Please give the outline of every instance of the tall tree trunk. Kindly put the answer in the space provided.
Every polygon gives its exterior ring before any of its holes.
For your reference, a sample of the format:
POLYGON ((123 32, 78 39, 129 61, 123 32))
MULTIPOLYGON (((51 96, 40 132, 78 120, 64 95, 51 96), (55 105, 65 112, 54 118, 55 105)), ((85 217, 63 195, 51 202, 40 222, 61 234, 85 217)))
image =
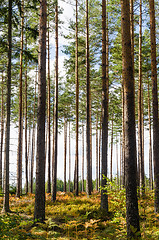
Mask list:
POLYGON ((134 85, 133 68, 131 52, 130 24, 130 5, 129 0, 121 0, 121 19, 122 41, 122 72, 124 88, 125 102, 125 158, 126 190, 126 209, 127 231, 127 237, 131 239, 134 238, 136 239, 140 237, 135 234, 139 234, 140 229, 139 224, 138 202, 137 197, 137 168, 136 149, 136 145, 135 122, 135 118, 134 85))
POLYGON ((71 185, 70 187, 71 181, 71 135, 70 124, 70 120, 69 123, 69 193, 71 190, 71 185))
POLYGON ((55 141, 54 148, 54 152, 53 169, 52 192, 52 200, 55 201, 56 199, 56 192, 57 174, 57 157, 58 137, 58 1, 57 1, 55 9, 55 29, 56 53, 56 59, 55 76, 55 98, 54 115, 55 120, 54 127, 55 135, 54 137, 55 141))
POLYGON ((116 175, 117 179, 117 186, 119 186, 119 172, 118 159, 118 143, 117 134, 116 136, 116 161, 117 173, 117 177, 116 175))
MULTIPOLYGON (((24 64, 26 65, 25 68, 26 66, 25 75, 25 194, 29 193, 28 192, 28 153, 27 149, 28 151, 28 146, 27 131, 27 124, 28 126, 27 121, 27 62, 24 64)), ((26 50, 27 48, 27 35, 26 37, 26 50)))
POLYGON ((139 26, 139 76, 138 93, 138 163, 139 181, 140 191, 143 196, 145 190, 144 177, 144 168, 143 151, 143 143, 142 139, 143 135, 142 128, 142 0, 140 0, 140 9, 139 26))
POLYGON ((154 175, 155 193, 154 202, 155 212, 158 213, 159 211, 159 164, 159 156, 158 152, 159 146, 159 133, 158 135, 159 130, 158 127, 159 129, 158 123, 159 125, 158 118, 158 98, 157 79, 157 71, 156 52, 156 34, 155 17, 155 13, 154 0, 149 0, 150 12, 150 29, 151 49, 151 68, 152 88, 152 92, 153 112, 153 155, 154 171, 154 175))
POLYGON ((35 113, 36 97, 36 92, 37 76, 37 70, 36 72, 35 85, 34 89, 35 89, 34 95, 35 93, 34 98, 34 103, 33 118, 33 122, 32 137, 32 142, 31 155, 30 174, 30 192, 33 193, 33 180, 34 164, 35 148, 35 131, 36 129, 35 124, 36 126, 35 121, 35 113))
POLYGON ((99 152, 98 150, 99 154, 99 165, 98 163, 99 167, 99 175, 98 173, 99 178, 98 182, 99 184, 99 188, 100 190, 101 180, 101 137, 102 131, 101 124, 101 120, 100 118, 100 123, 99 136, 99 152))
POLYGON ((3 77, 4 79, 3 73, 2 71, 2 75, 1 90, 1 136, 0 151, 0 190, 2 190, 2 158, 3 148, 3 144, 4 128, 4 96, 3 92, 4 86, 3 87, 4 82, 3 77))
POLYGON ((67 191, 66 186, 66 165, 67 151, 67 121, 65 117, 64 118, 64 192, 66 192, 67 191))
POLYGON ((86 101, 86 149, 87 167, 87 174, 86 189, 88 197, 90 195, 91 195, 91 175, 91 168, 90 170, 91 164, 90 147, 90 71, 89 54, 89 29, 88 12, 88 0, 86 0, 86 90, 87 88, 86 93, 87 98, 86 101))
POLYGON ((5 140, 4 159, 4 192, 3 207, 2 212, 8 212, 10 211, 9 206, 9 158, 10 140, 10 112, 11 94, 11 71, 12 45, 12 0, 8 0, 8 54, 7 73, 7 90, 6 94, 7 98, 6 115, 6 119, 5 136, 5 140))
POLYGON ((22 93, 22 89, 23 81, 22 83, 23 65, 23 38, 24 20, 24 0, 22 0, 21 7, 21 42, 20 59, 20 71, 19 88, 19 121, 18 138, 18 143, 17 160, 17 179, 16 196, 19 197, 20 197, 21 193, 21 189, 22 169, 22 130, 23 132, 22 125, 22 121, 23 121, 22 117, 22 113, 23 109, 22 108, 23 104, 22 93))
POLYGON ((125 186, 125 108, 124 101, 125 103, 124 94, 124 87, 122 82, 122 171, 121 175, 122 179, 122 186, 125 186))
POLYGON ((112 174, 113 176, 112 171, 112 167, 113 153, 113 115, 112 118, 112 125, 111 138, 111 149, 110 162, 110 180, 112 183, 113 178, 112 174))
POLYGON ((82 124, 82 192, 84 192, 84 124, 82 124))
POLYGON ((120 172, 119 176, 120 182, 120 188, 121 190, 122 180, 122 141, 121 132, 120 135, 120 172))
POLYGON ((51 193, 51 142, 50 125, 50 42, 49 25, 49 19, 48 22, 48 90, 47 88, 48 96, 48 106, 47 110, 48 114, 48 123, 47 121, 48 125, 48 174, 47 189, 47 193, 51 193))
POLYGON ((79 122, 78 124, 79 118, 79 85, 78 68, 78 0, 76 0, 76 31, 76 43, 75 58, 75 74, 76 90, 76 148, 75 163, 76 167, 75 182, 75 192, 77 197, 78 195, 79 188, 78 185, 78 181, 79 169, 79 165, 78 148, 78 128, 79 122))
POLYGON ((101 178, 101 188, 102 186, 101 195, 101 208, 107 212, 108 212, 108 198, 106 189, 103 188, 107 185, 107 165, 108 137, 108 79, 106 76, 106 1, 104 0, 102 0, 102 159, 101 178), (105 176, 104 178, 102 177, 105 176))
POLYGON ((47 17, 46 4, 47 6, 46 0, 41 0, 40 3, 40 16, 39 37, 39 61, 38 82, 38 102, 37 123, 37 146, 36 167, 36 187, 35 200, 34 219, 38 221, 43 222, 45 219, 45 116, 46 94, 46 27, 47 17))
POLYGON ((98 114, 97 112, 96 121, 96 191, 98 191, 98 114))
POLYGON ((151 129, 151 112, 150 97, 149 82, 149 78, 148 81, 148 112, 149 128, 149 187, 151 191, 153 188, 153 178, 152 163, 152 144, 151 129))

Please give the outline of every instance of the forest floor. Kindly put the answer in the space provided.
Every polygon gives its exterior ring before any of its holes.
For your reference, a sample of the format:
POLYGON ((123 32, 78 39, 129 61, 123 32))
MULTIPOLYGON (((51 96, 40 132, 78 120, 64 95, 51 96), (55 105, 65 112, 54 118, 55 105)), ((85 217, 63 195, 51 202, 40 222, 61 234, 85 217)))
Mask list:
MULTIPOLYGON (((10 196, 10 206, 12 213, 4 215, 0 214, 0 239, 20 239, 18 240, 27 239, 104 239, 126 239, 126 227, 125 210, 126 212, 125 203, 125 194, 123 190, 115 190, 109 192, 109 213, 106 214, 100 210, 100 195, 98 192, 94 192, 90 198, 87 198, 86 194, 82 193, 77 197, 72 193, 65 193, 59 192, 57 195, 57 201, 53 203, 50 194, 46 194, 46 220, 44 224, 38 223, 34 224, 33 220, 34 210, 34 194, 29 194, 20 198, 16 198, 14 195, 10 196)), ((153 199, 153 192, 148 191, 143 199, 139 199, 140 224, 142 239, 159 239, 159 215, 154 214, 153 199)), ((3 200, 1 196, 0 201, 0 210, 1 212, 3 200)))

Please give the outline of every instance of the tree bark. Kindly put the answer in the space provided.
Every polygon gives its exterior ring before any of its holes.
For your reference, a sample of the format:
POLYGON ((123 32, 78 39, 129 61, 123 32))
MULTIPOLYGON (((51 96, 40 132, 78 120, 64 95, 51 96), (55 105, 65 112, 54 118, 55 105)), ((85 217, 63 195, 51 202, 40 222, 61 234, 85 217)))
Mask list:
POLYGON ((84 192, 84 124, 82 124, 82 192, 84 192))
POLYGON ((36 93, 37 77, 37 70, 36 72, 35 85, 34 89, 35 89, 34 95, 35 93, 34 98, 34 103, 33 118, 33 123, 32 136, 32 140, 31 155, 31 159, 30 163, 31 161, 30 168, 31 166, 30 171, 30 192, 33 193, 33 180, 34 164, 35 148, 35 131, 36 129, 35 124, 36 126, 35 121, 35 113, 36 97, 36 93))
POLYGON ((3 81, 4 75, 3 77, 3 73, 2 71, 2 75, 1 90, 1 136, 0 151, 0 190, 2 190, 2 161, 3 145, 4 129, 4 93, 2 92, 4 92, 3 88, 4 89, 3 85, 4 83, 4 79, 3 81))
POLYGON ((75 193, 77 197, 78 195, 79 188, 78 185, 78 181, 79 169, 79 165, 78 148, 78 134, 79 118, 79 85, 78 68, 78 0, 76 0, 76 31, 76 43, 75 58, 75 74, 76 90, 76 149, 75 162, 76 166, 75 181, 75 193))
POLYGON ((107 184, 107 158, 108 138, 108 79, 106 76, 106 1, 104 0, 102 0, 102 160, 101 165, 102 163, 101 172, 101 188, 102 186, 101 195, 101 209, 106 210, 104 211, 108 212, 108 199, 107 192, 105 188, 107 184))
POLYGON ((71 135, 70 124, 70 120, 69 123, 69 193, 71 190, 71 185, 70 187, 71 179, 71 135))
POLYGON ((139 26, 139 75, 138 92, 138 163, 139 181, 140 191, 141 195, 144 195, 145 190, 144 177, 144 168, 143 151, 143 137, 142 120, 142 0, 140 0, 140 9, 139 26))
POLYGON ((57 175, 57 156, 58 138, 58 2, 56 3, 55 12, 55 34, 56 54, 56 58, 55 75, 55 98, 54 115, 55 120, 54 127, 55 134, 54 138, 55 140, 54 149, 54 153, 53 168, 53 172, 52 195, 52 200, 55 201, 56 199, 56 193, 57 175))
POLYGON ((46 4, 47 6, 46 0, 41 0, 40 3, 40 16, 39 37, 39 61, 38 82, 38 102, 37 123, 37 146, 36 167, 36 187, 35 200, 34 219, 38 221, 43 222, 45 219, 45 116, 46 94, 46 27, 47 17, 46 4))
POLYGON ((87 88, 86 97, 87 95, 86 104, 86 149, 87 167, 87 174, 86 189, 88 197, 90 195, 91 195, 91 175, 91 164, 90 147, 90 71, 89 54, 89 29, 88 12, 88 0, 86 0, 86 90, 87 88))
POLYGON ((111 138, 111 149, 110 162, 110 180, 112 183, 113 178, 112 174, 113 176, 112 171, 112 167, 113 153, 113 115, 112 118, 112 125, 111 138))
POLYGON ((23 122, 22 116, 23 106, 22 89, 23 81, 22 77, 23 71, 23 38, 24 20, 24 0, 22 0, 21 7, 21 42, 20 59, 20 71, 19 88, 19 121, 18 138, 18 143, 17 160, 17 179, 16 196, 19 197, 20 197, 21 193, 21 189, 22 173, 22 130, 23 132, 22 125, 22 120, 23 122))
POLYGON ((150 30, 151 50, 151 69, 152 89, 152 93, 153 113, 153 153, 154 173, 154 185, 155 191, 154 204, 155 212, 158 213, 159 211, 159 156, 158 152, 159 146, 159 134, 158 109, 158 97, 157 78, 157 71, 156 52, 156 34, 155 17, 155 13, 154 0, 149 0, 150 12, 150 30))
POLYGON ((152 144, 151 129, 151 112, 150 97, 150 93, 149 78, 148 81, 148 113, 149 129, 149 187, 151 191, 153 188, 153 178, 152 163, 152 144))
POLYGON ((98 191, 98 186, 99 188, 98 184, 99 186, 98 181, 98 114, 97 112, 96 121, 96 191, 98 191))
POLYGON ((27 152, 28 148, 27 132, 27 124, 28 126, 27 121, 27 64, 26 62, 25 78, 25 194, 29 193, 28 192, 28 150, 27 152))
POLYGON ((48 104, 47 102, 48 107, 47 110, 48 116, 47 121, 48 119, 48 127, 47 125, 48 129, 48 174, 47 189, 47 193, 51 193, 51 142, 50 125, 50 42, 49 25, 49 19, 48 22, 48 82, 47 86, 48 90, 47 88, 48 96, 48 104))
POLYGON ((65 117, 64 118, 64 192, 66 192, 67 191, 66 186, 66 164, 67 150, 67 121, 65 117))
POLYGON ((11 72, 12 46, 12 0, 9 0, 8 3, 8 54, 7 73, 7 90, 6 94, 7 98, 6 102, 6 117, 5 136, 5 140, 4 159, 4 190, 3 207, 2 212, 8 212, 10 211, 9 206, 9 158, 10 140, 10 112, 11 94, 11 72))
POLYGON ((138 239, 141 237, 136 235, 139 234, 140 230, 139 223, 138 202, 137 197, 137 168, 136 149, 136 145, 135 122, 135 113, 134 90, 134 85, 133 68, 131 52, 130 24, 130 5, 129 0, 121 0, 121 19, 122 41, 122 72, 124 88, 125 102, 125 165, 126 183, 125 181, 126 189, 126 210, 127 232, 127 237, 131 239, 133 238, 138 239))

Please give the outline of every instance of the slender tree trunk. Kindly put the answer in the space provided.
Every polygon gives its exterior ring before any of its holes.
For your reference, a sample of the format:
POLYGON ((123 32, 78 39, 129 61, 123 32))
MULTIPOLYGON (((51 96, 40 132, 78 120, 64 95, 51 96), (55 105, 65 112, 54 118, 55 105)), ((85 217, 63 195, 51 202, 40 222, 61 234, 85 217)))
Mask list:
POLYGON ((99 188, 98 183, 98 114, 97 112, 96 121, 96 191, 98 191, 98 186, 99 188))
POLYGON ((78 0, 76 0, 76 31, 76 46, 75 59, 76 57, 75 64, 75 74, 76 90, 76 148, 75 163, 76 167, 75 182, 75 191, 77 197, 78 195, 79 188, 78 185, 78 181, 79 169, 79 165, 78 148, 78 128, 79 122, 78 124, 79 118, 79 85, 78 68, 78 0))
POLYGON ((106 189, 103 188, 107 185, 107 165, 108 137, 108 79, 106 76, 106 1, 104 0, 102 0, 102 163, 101 174, 102 172, 101 179, 101 188, 102 186, 101 195, 101 208, 107 212, 108 212, 108 198, 106 189))
POLYGON ((28 154, 28 170, 29 174, 28 175, 29 186, 29 190, 30 192, 30 188, 31 176, 31 164, 30 151, 31 145, 30 147, 31 143, 31 127, 29 124, 29 129, 28 144, 28 152, 27 150, 28 154))
POLYGON ((119 176, 120 182, 120 188, 121 190, 122 182, 122 141, 121 132, 120 135, 120 172, 119 176))
POLYGON ((56 199, 56 193, 57 175, 57 156, 58 138, 58 2, 56 3, 55 12, 55 30, 56 52, 56 59, 55 76, 55 102, 54 113, 55 123, 54 127, 55 131, 55 135, 54 154, 53 168, 53 172, 52 195, 52 200, 55 201, 56 199))
MULTIPOLYGON (((27 131, 28 130, 27 127, 28 129, 27 124, 28 126, 27 121, 27 62, 24 64, 26 65, 25 68, 26 66, 25 75, 25 194, 29 193, 28 192, 28 153, 27 149, 28 151, 28 146, 27 131)), ((26 36, 26 51, 27 49, 27 34, 26 36)))
POLYGON ((40 3, 40 16, 39 37, 39 61, 38 82, 38 102, 37 123, 37 146, 36 167, 36 187, 35 200, 34 219, 38 221, 43 222, 45 219, 45 116, 46 94, 46 27, 47 17, 46 4, 47 6, 46 0, 41 0, 40 3))
POLYGON ((49 44, 50 46, 50 42, 49 25, 49 19, 48 21, 48 90, 47 88, 48 92, 48 109, 47 107, 48 115, 48 123, 47 121, 48 125, 48 174, 47 189, 47 193, 51 193, 51 142, 50 125, 50 48, 49 44))
POLYGON ((122 181, 122 186, 125 186, 125 119, 124 121, 125 117, 125 113, 124 98, 124 87, 122 82, 122 175, 121 173, 122 181))
POLYGON ((0 190, 2 190, 2 161, 3 145, 4 129, 4 98, 3 94, 4 96, 3 91, 4 87, 3 86, 4 83, 3 78, 3 73, 2 71, 2 75, 1 90, 1 136, 0 151, 0 190))
POLYGON ((100 123, 99 136, 99 152, 98 150, 99 154, 99 165, 98 163, 99 167, 99 175, 98 173, 99 178, 98 182, 99 184, 99 188, 100 190, 101 182, 101 136, 102 132, 101 125, 101 121, 100 119, 100 123))
POLYGON ((30 192, 33 193, 33 180, 34 164, 35 148, 35 131, 36 129, 35 124, 36 126, 35 121, 35 113, 36 97, 36 92, 37 76, 37 70, 36 73, 35 84, 34 103, 33 118, 33 124, 32 137, 32 141, 31 156, 31 167, 30 171, 31 169, 30 176, 30 192))
POLYGON ((119 172, 118 159, 118 143, 117 134, 116 137, 116 160, 117 174, 117 186, 119 186, 119 172))
POLYGON ((156 52, 156 34, 155 17, 155 13, 154 0, 149 0, 150 12, 150 29, 151 49, 151 68, 152 88, 152 92, 153 112, 153 153, 154 173, 154 177, 155 197, 154 202, 155 212, 158 213, 159 211, 159 164, 159 156, 158 152, 159 146, 159 129, 158 123, 159 125, 158 118, 158 98, 157 79, 157 71, 156 52))
POLYGON ((22 169, 22 121, 23 121, 22 117, 22 113, 23 109, 22 108, 23 104, 22 95, 22 86, 23 82, 22 82, 23 64, 23 38, 24 20, 24 0, 22 0, 21 11, 21 43, 20 60, 20 71, 19 88, 19 122, 18 139, 18 144, 17 161, 17 179, 16 196, 19 197, 20 197, 21 193, 21 189, 22 169))
POLYGON ((82 124, 82 192, 84 192, 84 124, 82 124))
POLYGON ((66 192, 67 191, 66 186, 66 164, 67 150, 67 121, 65 117, 64 118, 64 192, 66 192))
POLYGON ((69 123, 69 193, 71 190, 71 185, 70 187, 71 179, 71 135, 70 124, 70 120, 69 123))
POLYGON ((111 150, 110 163, 110 180, 112 183, 113 178, 112 174, 113 176, 112 171, 112 167, 113 153, 113 116, 112 119, 112 126, 111 139, 111 150))
POLYGON ((142 236, 137 236, 136 233, 139 234, 140 229, 139 224, 138 202, 137 197, 137 170, 136 149, 136 145, 135 122, 135 118, 134 85, 133 68, 131 52, 130 24, 130 5, 129 0, 121 0, 121 18, 122 40, 122 72, 124 88, 125 102, 125 165, 126 183, 125 181, 126 189, 126 209, 127 231, 127 237, 130 239, 134 238, 138 239, 142 236))
POLYGON ((148 81, 148 112, 149 128, 149 187, 151 191, 153 188, 153 178, 152 163, 152 144, 151 129, 151 112, 150 97, 149 82, 149 78, 148 81))
POLYGON ((9 158, 10 140, 10 112, 11 94, 11 71, 12 45, 12 0, 8 0, 8 54, 7 73, 7 90, 6 94, 7 98, 6 115, 6 121, 5 136, 5 140, 4 159, 4 192, 3 207, 2 212, 8 212, 10 211, 9 206, 9 158))
POLYGON ((145 190, 144 177, 144 168, 143 151, 143 140, 142 117, 142 0, 140 0, 140 9, 139 26, 139 76, 138 93, 138 163, 139 181, 140 191, 143 196, 145 190))
POLYGON ((91 168, 90 170, 91 164, 90 147, 90 71, 89 54, 89 29, 88 12, 88 0, 86 0, 86 87, 87 91, 86 96, 87 96, 86 105, 86 149, 87 167, 87 174, 86 189, 88 197, 90 194, 91 196, 91 168))

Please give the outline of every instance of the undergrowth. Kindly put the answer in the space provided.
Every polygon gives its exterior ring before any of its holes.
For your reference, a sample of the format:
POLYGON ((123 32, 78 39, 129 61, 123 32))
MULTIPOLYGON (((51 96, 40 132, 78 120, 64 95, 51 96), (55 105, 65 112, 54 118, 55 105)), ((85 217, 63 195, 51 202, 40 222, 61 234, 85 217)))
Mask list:
MULTIPOLYGON (((109 208, 109 213, 102 212, 100 208, 100 193, 94 192, 88 199, 85 193, 81 193, 77 198, 73 193, 65 193, 60 192, 58 193, 56 202, 52 203, 50 194, 46 194, 46 219, 45 223, 34 223, 33 219, 34 207, 34 196, 32 193, 17 199, 13 194, 10 198, 10 207, 13 213, 7 214, 0 214, 0 239, 11 239, 15 240, 30 239, 109 239, 126 239, 126 223, 125 216, 126 218, 125 199, 125 191, 112 187, 113 190, 108 190, 109 208)), ((140 224, 142 239, 159 239, 159 215, 154 214, 153 192, 148 191, 144 198, 139 198, 140 224)), ((0 199, 0 211, 2 208, 2 196, 0 199)))

